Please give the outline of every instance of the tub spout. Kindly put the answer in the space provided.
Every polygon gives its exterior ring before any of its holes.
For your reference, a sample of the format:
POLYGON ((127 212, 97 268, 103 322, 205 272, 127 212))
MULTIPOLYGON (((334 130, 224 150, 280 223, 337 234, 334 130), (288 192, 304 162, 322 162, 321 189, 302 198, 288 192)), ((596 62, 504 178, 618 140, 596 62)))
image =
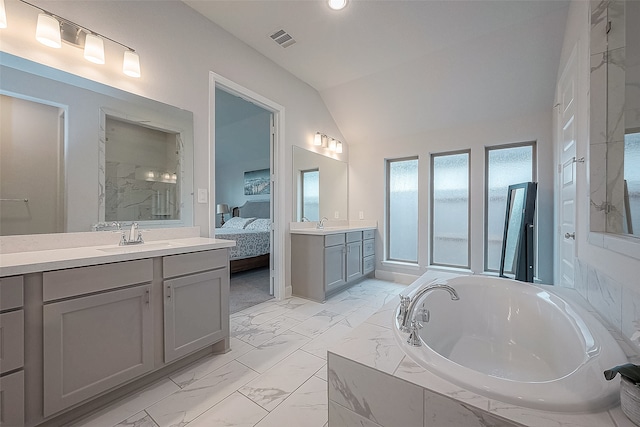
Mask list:
POLYGON ((442 289, 449 292, 452 300, 460 300, 456 290, 449 285, 438 283, 427 286, 417 291, 413 297, 407 303, 407 299, 401 297, 401 305, 398 315, 398 319, 400 326, 400 330, 403 332, 409 333, 413 336, 410 338, 412 345, 419 345, 419 340, 416 342, 417 335, 418 323, 415 319, 414 313, 419 302, 424 295, 434 290, 442 289))

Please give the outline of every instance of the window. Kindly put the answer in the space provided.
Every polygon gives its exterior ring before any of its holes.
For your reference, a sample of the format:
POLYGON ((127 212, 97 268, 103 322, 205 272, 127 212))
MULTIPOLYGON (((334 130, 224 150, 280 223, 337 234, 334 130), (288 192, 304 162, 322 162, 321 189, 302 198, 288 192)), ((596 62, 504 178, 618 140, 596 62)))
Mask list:
POLYGON ((386 251, 388 260, 406 262, 417 263, 418 259, 418 157, 412 158, 387 160, 387 246, 386 251))
POLYGON ((302 190, 301 199, 301 216, 310 221, 319 221, 319 169, 302 171, 301 172, 302 190))
POLYGON ((530 142, 525 144, 491 147, 486 147, 486 171, 485 212, 485 271, 499 271, 500 261, 505 221, 507 193, 509 185, 532 181, 534 180, 535 160, 535 142, 530 142))
POLYGON ((640 168, 638 167, 640 164, 640 129, 636 129, 625 135, 624 150, 624 166, 623 171, 624 179, 623 183, 624 187, 623 216, 623 232, 629 234, 640 235, 640 168))
POLYGON ((470 180, 469 169, 470 151, 436 154, 431 155, 431 240, 431 264, 456 267, 470 268, 470 250, 469 225, 470 211, 469 194, 470 180))

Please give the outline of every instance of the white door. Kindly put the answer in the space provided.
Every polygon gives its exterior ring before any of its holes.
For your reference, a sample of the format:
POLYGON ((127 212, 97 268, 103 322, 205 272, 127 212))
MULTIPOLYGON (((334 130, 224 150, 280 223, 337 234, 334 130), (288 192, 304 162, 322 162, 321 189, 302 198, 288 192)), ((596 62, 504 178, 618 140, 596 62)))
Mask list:
POLYGON ((559 284, 564 287, 574 288, 574 266, 576 254, 576 168, 578 160, 576 160, 576 125, 575 121, 576 107, 576 47, 573 52, 561 77, 558 89, 559 96, 558 115, 557 125, 558 129, 559 170, 559 191, 558 240, 559 284))

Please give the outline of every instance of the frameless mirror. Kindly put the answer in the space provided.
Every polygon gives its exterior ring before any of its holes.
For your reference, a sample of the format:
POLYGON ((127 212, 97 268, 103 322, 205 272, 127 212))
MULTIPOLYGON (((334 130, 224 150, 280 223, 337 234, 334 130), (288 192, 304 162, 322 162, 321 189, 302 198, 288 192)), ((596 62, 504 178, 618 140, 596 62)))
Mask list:
POLYGON ((294 217, 296 221, 317 221, 324 217, 333 220, 347 220, 348 196, 348 168, 347 163, 295 146, 293 150, 294 204, 294 217))
POLYGON ((640 236, 640 24, 640 1, 605 0, 592 3, 591 68, 591 155, 590 159, 591 183, 591 231, 640 236), (602 169, 606 170, 606 176, 599 173, 602 169))
POLYGON ((528 182, 509 186, 507 194, 507 205, 505 216, 505 225, 499 275, 503 277, 511 278, 522 281, 533 282, 534 265, 533 257, 534 253, 533 242, 534 237, 533 226, 537 183, 528 182))
POLYGON ((0 100, 2 179, 0 190, 0 235, 90 231, 93 225, 107 221, 138 222, 145 227, 193 226, 193 116, 191 112, 136 95, 4 53, 0 53, 0 100))

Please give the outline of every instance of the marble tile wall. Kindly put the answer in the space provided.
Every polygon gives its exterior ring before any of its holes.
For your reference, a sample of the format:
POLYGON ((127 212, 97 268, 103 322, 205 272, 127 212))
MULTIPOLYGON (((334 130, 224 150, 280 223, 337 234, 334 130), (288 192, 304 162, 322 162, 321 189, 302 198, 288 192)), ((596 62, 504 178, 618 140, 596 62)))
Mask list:
POLYGON ((616 337, 627 355, 636 363, 640 363, 640 293, 635 286, 626 285, 618 282, 583 260, 577 259, 576 264, 575 288, 593 307, 606 324, 616 337))

